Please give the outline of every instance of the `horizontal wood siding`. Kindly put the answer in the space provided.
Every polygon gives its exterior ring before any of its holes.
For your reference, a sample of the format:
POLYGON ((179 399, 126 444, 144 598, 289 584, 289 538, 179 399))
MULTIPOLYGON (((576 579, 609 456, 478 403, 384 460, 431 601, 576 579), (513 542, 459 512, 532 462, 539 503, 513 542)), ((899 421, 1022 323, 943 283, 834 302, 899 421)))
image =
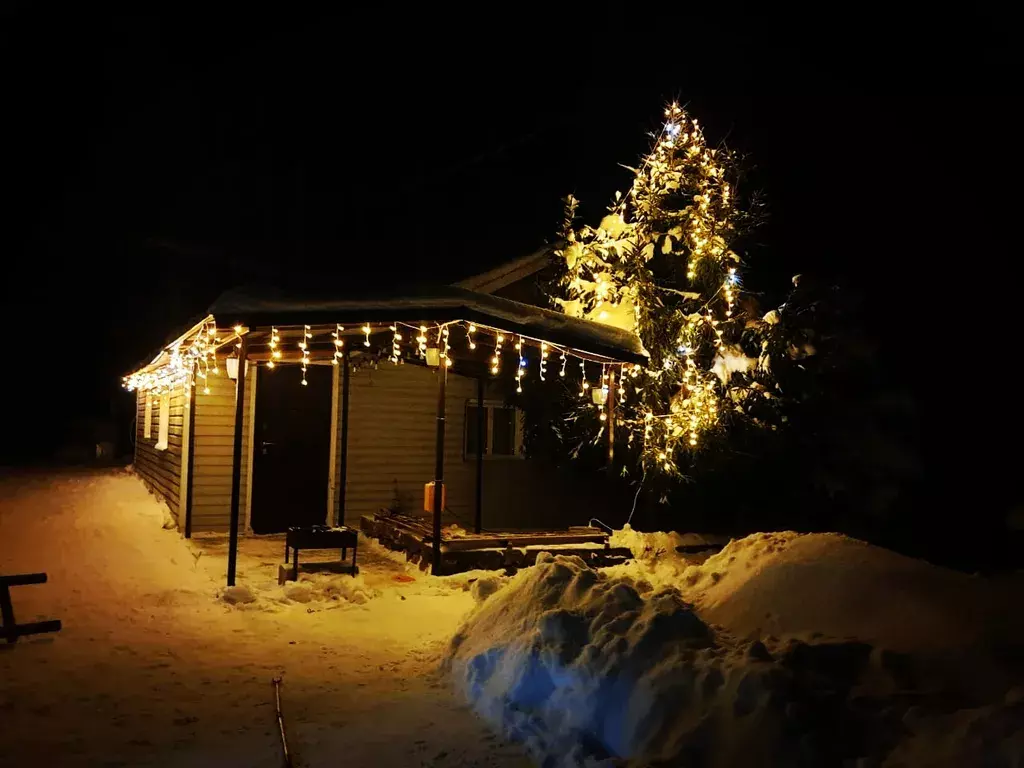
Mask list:
MULTIPOLYGON (((210 390, 209 395, 203 392, 203 379, 197 382, 194 450, 192 525, 193 531, 228 531, 230 526, 231 481, 233 460, 234 420, 236 383, 227 377, 226 366, 220 366, 218 374, 210 373, 206 383, 210 390)), ((248 424, 250 416, 252 398, 247 396, 244 403, 240 514, 244 516, 247 492, 249 436, 248 424)), ((255 365, 250 363, 246 378, 246 395, 250 395, 255 376, 255 365)), ((244 518, 239 525, 244 529, 244 518)))
POLYGON ((179 514, 179 506, 186 394, 183 386, 171 391, 168 430, 168 446, 166 450, 156 450, 159 431, 159 397, 154 397, 152 405, 152 425, 150 438, 144 438, 144 419, 147 394, 141 392, 137 393, 137 417, 134 466, 136 473, 165 501, 180 525, 184 522, 179 514))
MULTIPOLYGON (((345 512, 345 522, 357 526, 359 517, 391 505, 396 496, 403 511, 414 514, 423 512, 423 485, 433 479, 435 456, 437 374, 434 370, 412 364, 396 366, 383 362, 377 369, 367 367, 352 371, 350 388, 348 465, 345 512)), ((465 524, 472 519, 475 476, 462 458, 465 402, 475 395, 476 381, 449 373, 446 401, 445 477, 447 489, 447 520, 465 524)))
MULTIPOLYGON (((410 364, 397 367, 383 362, 376 370, 368 367, 351 372, 348 474, 345 523, 357 526, 359 517, 390 505, 397 492, 402 511, 411 514, 423 513, 423 484, 433 479, 436 418, 437 375, 433 370, 410 364)), ((601 474, 554 467, 540 461, 518 458, 484 459, 483 528, 493 530, 556 529, 585 524, 592 516, 609 517, 618 524, 628 513, 628 499, 601 474)), ((476 380, 449 373, 446 390, 445 478, 447 497, 445 524, 455 522, 466 528, 472 527, 475 509, 475 456, 464 456, 465 406, 476 398, 476 380)), ((503 389, 491 381, 485 390, 485 398, 501 401, 503 389)))

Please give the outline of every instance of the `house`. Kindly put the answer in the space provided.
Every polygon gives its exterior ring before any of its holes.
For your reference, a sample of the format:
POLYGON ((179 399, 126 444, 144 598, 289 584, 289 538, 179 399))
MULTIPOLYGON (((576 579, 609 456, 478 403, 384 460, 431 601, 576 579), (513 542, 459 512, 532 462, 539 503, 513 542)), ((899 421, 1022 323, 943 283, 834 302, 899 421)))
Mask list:
MULTIPOLYGON (((389 296, 337 299, 328 291, 295 293, 272 289, 235 289, 218 298, 203 318, 186 329, 125 382, 137 395, 135 471, 170 507, 186 537, 200 531, 226 531, 238 535, 280 532, 295 525, 342 524, 353 526, 382 508, 418 515, 433 509, 434 531, 451 522, 477 532, 488 529, 558 528, 577 522, 595 486, 567 487, 554 468, 523 458, 521 416, 506 396, 543 375, 556 377, 570 360, 600 389, 601 374, 645 359, 637 336, 506 297, 528 295, 534 274, 547 263, 547 253, 538 252, 453 286, 389 296)), ((613 415, 614 397, 603 407, 613 415)))

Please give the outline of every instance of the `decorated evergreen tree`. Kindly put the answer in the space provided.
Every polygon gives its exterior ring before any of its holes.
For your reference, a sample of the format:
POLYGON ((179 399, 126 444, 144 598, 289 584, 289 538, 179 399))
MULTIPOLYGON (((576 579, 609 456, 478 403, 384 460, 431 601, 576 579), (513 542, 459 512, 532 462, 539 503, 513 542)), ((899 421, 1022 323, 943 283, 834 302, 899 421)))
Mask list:
MULTIPOLYGON (((635 173, 632 187, 624 197, 620 193, 598 227, 576 227, 577 200, 569 197, 563 233, 564 247, 558 253, 565 264, 552 299, 569 314, 637 332, 650 356, 649 364, 624 368, 617 399, 616 423, 625 428, 625 443, 636 453, 645 475, 654 470, 676 477, 686 470, 696 453, 740 418, 759 424, 772 411, 774 395, 769 378, 770 362, 744 353, 758 353, 766 323, 742 310, 739 243, 757 222, 757 199, 745 200, 739 195, 740 169, 735 154, 724 148, 709 148, 699 124, 675 103, 665 110, 666 121, 651 150, 635 173)), ((597 434, 603 432, 604 410, 594 419, 594 408, 583 407, 576 415, 597 434)))

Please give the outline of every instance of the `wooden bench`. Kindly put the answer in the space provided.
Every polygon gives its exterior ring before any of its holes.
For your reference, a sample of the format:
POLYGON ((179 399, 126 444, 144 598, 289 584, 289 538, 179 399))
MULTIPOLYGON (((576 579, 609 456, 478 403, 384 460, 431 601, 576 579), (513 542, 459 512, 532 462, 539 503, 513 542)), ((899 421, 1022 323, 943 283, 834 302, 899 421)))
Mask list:
POLYGON ((290 527, 286 533, 285 563, 289 563, 289 553, 291 549, 292 565, 291 580, 297 581, 300 549, 340 549, 342 562, 346 559, 348 548, 352 549, 351 575, 356 575, 357 571, 356 561, 357 553, 358 535, 356 530, 346 527, 311 526, 313 527, 290 527))
POLYGON ((46 573, 36 573, 7 576, 0 575, 0 618, 3 622, 0 626, 0 637, 4 638, 8 643, 15 643, 20 636, 40 633, 61 631, 62 626, 60 620, 54 620, 30 623, 18 625, 15 619, 9 587, 47 583, 47 577, 46 573))

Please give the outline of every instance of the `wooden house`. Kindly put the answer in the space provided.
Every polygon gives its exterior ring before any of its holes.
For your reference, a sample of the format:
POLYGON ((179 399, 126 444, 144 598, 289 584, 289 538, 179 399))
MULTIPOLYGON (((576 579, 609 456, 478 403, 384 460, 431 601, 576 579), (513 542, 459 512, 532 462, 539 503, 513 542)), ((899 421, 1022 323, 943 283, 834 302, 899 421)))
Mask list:
MULTIPOLYGON (((185 536, 201 531, 224 531, 236 536, 280 532, 291 526, 344 524, 352 526, 383 508, 417 516, 430 509, 435 532, 453 522, 469 531, 558 528, 575 522, 594 486, 571 487, 559 481, 556 470, 522 456, 522 422, 511 393, 541 376, 557 377, 567 364, 584 369, 595 388, 615 379, 616 370, 644 360, 639 338, 620 330, 574 318, 512 298, 530 298, 533 274, 546 263, 547 253, 539 252, 453 286, 400 295, 338 299, 327 291, 298 293, 240 288, 221 295, 203 318, 178 335, 125 383, 137 393, 135 471, 169 506, 185 536)), ((440 535, 433 536, 435 573, 439 571, 440 535)))

